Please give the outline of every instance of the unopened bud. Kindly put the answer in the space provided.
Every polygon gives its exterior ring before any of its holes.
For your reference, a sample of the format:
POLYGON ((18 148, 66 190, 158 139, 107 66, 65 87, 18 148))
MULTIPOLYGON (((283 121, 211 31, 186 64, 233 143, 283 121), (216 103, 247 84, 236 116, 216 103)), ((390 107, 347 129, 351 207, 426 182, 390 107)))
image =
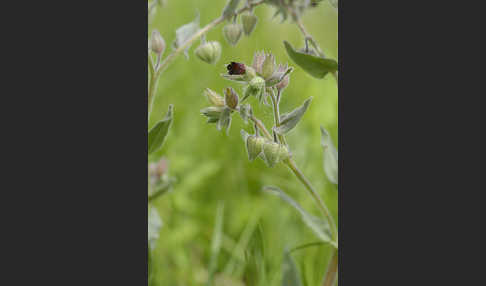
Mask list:
POLYGON ((248 137, 246 141, 246 144, 248 155, 249 160, 252 161, 261 154, 263 150, 263 146, 266 140, 262 137, 253 135, 248 137))
POLYGON ((162 36, 160 35, 159 31, 155 29, 152 33, 150 43, 150 48, 154 53, 158 54, 162 54, 164 50, 166 45, 164 40, 162 36))
POLYGON ((223 28, 223 32, 224 36, 228 42, 228 43, 232 45, 236 45, 241 37, 242 33, 242 27, 240 24, 232 23, 227 25, 223 28))
POLYGON ((273 167, 279 160, 279 152, 280 146, 278 143, 270 141, 266 141, 263 145, 263 152, 265 160, 265 161, 269 167, 273 167))
POLYGON ((236 108, 238 105, 238 96, 234 90, 233 88, 229 87, 225 89, 225 105, 231 109, 236 109, 236 108))
POLYGON ((250 81, 248 86, 246 87, 244 95, 242 101, 246 99, 246 98, 250 96, 254 96, 259 98, 264 91, 265 85, 265 80, 262 78, 257 76, 250 81))
POLYGON ((207 123, 213 123, 218 122, 219 119, 224 108, 225 107, 219 107, 212 106, 205 108, 200 111, 202 115, 208 117, 207 123))
POLYGON ((241 17, 243 28, 245 35, 249 36, 254 29, 258 20, 257 16, 252 13, 245 13, 241 15, 241 17))
POLYGON ((208 88, 206 88, 204 92, 204 93, 208 100, 210 104, 211 104, 218 107, 222 107, 225 105, 224 98, 218 94, 214 91, 208 88))
POLYGON ((210 41, 212 42, 207 42, 201 45, 197 48, 196 48, 194 52, 198 58, 207 63, 211 64, 215 64, 219 59, 221 55, 221 45, 216 41, 210 41))
POLYGON ((264 79, 268 79, 273 75, 276 68, 276 64, 274 56, 272 54, 268 54, 270 55, 267 55, 262 65, 262 70, 261 75, 262 75, 264 79))

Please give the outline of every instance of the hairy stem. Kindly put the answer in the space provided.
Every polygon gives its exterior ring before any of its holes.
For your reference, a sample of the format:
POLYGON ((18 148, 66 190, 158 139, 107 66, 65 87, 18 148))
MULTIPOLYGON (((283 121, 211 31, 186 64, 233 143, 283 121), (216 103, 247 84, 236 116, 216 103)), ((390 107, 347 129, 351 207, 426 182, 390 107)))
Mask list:
POLYGON ((254 122, 263 133, 267 139, 272 140, 273 140, 273 138, 271 134, 268 131, 262 122, 257 118, 253 115, 251 115, 250 119, 254 122))
POLYGON ((338 271, 338 250, 336 249, 333 254, 328 266, 324 280, 322 286, 332 286, 335 284, 336 278, 338 271))
MULTIPOLYGON (((222 22, 227 18, 220 16, 209 23, 193 35, 185 42, 175 50, 166 57, 152 75, 150 85, 149 83, 148 98, 148 103, 149 115, 151 110, 154 95, 159 77, 162 73, 175 58, 195 41, 222 22)), ((235 16, 242 13, 253 8, 254 7, 264 3, 265 0, 261 0, 259 1, 253 2, 246 6, 241 8, 235 12, 235 16)))
POLYGON ((329 223, 331 231, 333 241, 337 242, 337 230, 333 219, 326 205, 315 190, 309 181, 291 158, 287 160, 286 159, 285 163, 306 188, 318 204, 320 210, 329 223))
POLYGON ((317 53, 322 57, 324 57, 324 54, 317 43, 312 36, 307 30, 304 25, 301 19, 293 9, 289 7, 287 7, 288 12, 292 15, 295 20, 296 25, 304 36, 306 41, 310 42, 312 46, 316 49, 317 53))

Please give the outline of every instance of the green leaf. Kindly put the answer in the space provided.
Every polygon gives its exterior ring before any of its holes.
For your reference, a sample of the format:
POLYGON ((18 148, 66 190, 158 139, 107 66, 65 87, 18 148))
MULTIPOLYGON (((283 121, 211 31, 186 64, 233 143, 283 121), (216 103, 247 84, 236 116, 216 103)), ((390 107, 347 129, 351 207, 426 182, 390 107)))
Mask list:
POLYGON ((228 2, 224 9, 223 10, 222 16, 225 18, 227 18, 233 15, 234 15, 236 9, 240 1, 241 0, 228 0, 228 2))
POLYGON ((148 136, 148 155, 156 151, 161 148, 164 142, 169 129, 172 122, 173 116, 173 105, 169 105, 168 111, 164 119, 155 124, 155 126, 149 131, 148 136))
POLYGON ((159 232, 163 224, 161 219, 155 207, 151 207, 149 211, 148 220, 148 240, 149 246, 151 250, 155 249, 157 240, 158 240, 159 236, 159 232))
POLYGON ((329 3, 336 9, 338 9, 338 0, 329 0, 329 3))
MULTIPOLYGON (((199 31, 199 14, 198 14, 195 19, 195 20, 180 27, 176 30, 176 37, 173 44, 174 48, 178 48, 186 43, 186 41, 190 39, 193 35, 199 31)), ((185 49, 184 53, 186 57, 187 58, 188 58, 188 54, 187 52, 190 46, 190 45, 185 49)))
POLYGON ((275 129, 276 133, 283 134, 287 133, 295 127, 308 108, 309 105, 312 100, 313 97, 311 97, 304 101, 303 105, 295 109, 289 113, 283 114, 281 117, 280 125, 276 128, 275 129))
POLYGON ((284 251, 283 261, 282 266, 282 286, 302 286, 298 269, 291 255, 288 251, 284 251))
POLYGON ((338 69, 338 63, 334 60, 330 59, 326 59, 303 53, 295 51, 295 49, 286 41, 284 41, 285 48, 290 58, 305 71, 312 76, 316 78, 322 79, 327 73, 332 72, 336 72, 338 69))
POLYGON ((338 184, 338 153, 334 145, 328 132, 321 126, 321 145, 323 149, 323 162, 324 170, 330 182, 334 184, 338 184))
POLYGON ((265 186, 264 191, 277 196, 284 200, 287 203, 297 210, 300 214, 304 222, 322 241, 327 242, 331 244, 336 248, 336 244, 331 240, 331 234, 329 225, 326 221, 314 216, 310 214, 306 211, 296 202, 290 197, 278 188, 273 186, 265 186))

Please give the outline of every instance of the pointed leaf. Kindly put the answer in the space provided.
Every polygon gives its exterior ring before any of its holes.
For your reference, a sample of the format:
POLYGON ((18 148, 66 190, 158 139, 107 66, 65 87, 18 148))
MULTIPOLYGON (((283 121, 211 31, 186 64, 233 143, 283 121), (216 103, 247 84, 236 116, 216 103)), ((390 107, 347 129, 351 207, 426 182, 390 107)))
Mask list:
POLYGON ((295 49, 286 41, 284 41, 285 48, 290 58, 305 71, 312 76, 316 78, 322 79, 328 72, 334 72, 338 70, 338 63, 334 60, 330 59, 326 59, 303 53, 295 51, 295 49))
POLYGON ((290 197, 278 188, 273 186, 264 186, 264 191, 277 196, 284 200, 287 203, 296 209, 300 214, 304 222, 322 241, 330 243, 336 248, 336 244, 331 240, 331 235, 330 228, 327 221, 321 219, 310 214, 306 211, 296 202, 290 197))
POLYGON ((155 126, 149 131, 148 136, 148 155, 156 151, 161 148, 164 142, 169 129, 172 122, 173 116, 173 105, 169 105, 168 111, 164 119, 155 124, 155 126))
POLYGON ((302 285, 298 269, 289 251, 284 251, 283 261, 282 266, 282 286, 300 286, 302 285))
POLYGON ((302 117, 306 111, 309 105, 312 100, 312 97, 311 97, 304 101, 303 105, 295 109, 289 113, 283 114, 281 117, 280 125, 274 130, 279 134, 283 134, 287 133, 295 127, 302 117))
MULTIPOLYGON (((195 19, 195 20, 180 27, 176 30, 176 37, 173 44, 174 48, 178 48, 184 45, 193 35, 199 31, 199 14, 198 14, 195 19)), ((187 52, 190 46, 187 46, 184 52, 187 59, 188 58, 188 54, 187 52)))
POLYGON ((161 219, 155 207, 151 207, 149 211, 148 220, 148 241, 150 249, 152 250, 156 247, 156 243, 159 237, 159 232, 163 224, 161 219))
POLYGON ((324 170, 330 182, 335 183, 333 184, 338 184, 338 153, 334 145, 328 132, 321 126, 321 145, 323 148, 323 162, 324 170))

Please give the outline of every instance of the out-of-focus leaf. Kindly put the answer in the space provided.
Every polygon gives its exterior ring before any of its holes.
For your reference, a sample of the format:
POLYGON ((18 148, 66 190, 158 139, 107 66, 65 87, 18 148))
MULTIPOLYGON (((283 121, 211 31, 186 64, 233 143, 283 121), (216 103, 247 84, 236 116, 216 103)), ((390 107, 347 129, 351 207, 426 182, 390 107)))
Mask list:
POLYGON ((159 236, 159 232, 163 224, 161 219, 155 207, 151 207, 149 211, 148 220, 148 241, 150 249, 151 250, 155 249, 157 240, 158 240, 159 236))
POLYGON ((321 219, 310 214, 306 211, 296 202, 290 197, 278 188, 273 186, 264 186, 264 191, 277 196, 282 199, 297 210, 301 215, 303 221, 322 241, 331 243, 336 248, 336 244, 331 240, 331 235, 330 228, 327 221, 321 219))
POLYGON ((284 251, 282 267, 282 286, 302 286, 298 269, 291 255, 288 251, 284 251))
POLYGON ((223 10, 222 16, 225 18, 227 18, 233 15, 234 15, 236 9, 240 1, 241 0, 228 0, 228 2, 224 9, 223 10))
POLYGON ((333 184, 338 184, 338 153, 334 145, 328 132, 321 126, 321 145, 323 149, 323 162, 324 170, 330 182, 335 183, 333 184))
MULTIPOLYGON (((196 33, 199 31, 199 14, 198 14, 195 19, 195 20, 180 27, 176 30, 176 37, 174 41, 173 45, 176 49, 181 46, 196 33)), ((188 53, 187 53, 190 46, 189 46, 185 49, 184 53, 186 57, 187 59, 188 57, 188 53)))
POLYGON ((156 151, 161 148, 165 140, 167 134, 172 122, 173 116, 173 105, 169 105, 168 111, 164 119, 155 124, 155 126, 149 131, 148 136, 148 155, 156 151))
POLYGON ((219 253, 221 246, 223 227, 224 207, 224 203, 220 202, 218 205, 216 212, 215 225, 212 238, 211 249, 211 254, 209 268, 209 276, 207 284, 209 286, 211 286, 214 274, 216 269, 217 261, 219 253))
POLYGON ((285 40, 284 43, 287 53, 292 60, 305 71, 312 76, 316 78, 322 79, 327 73, 332 72, 336 72, 338 69, 338 63, 334 60, 330 59, 326 59, 308 54, 302 53, 297 51, 285 40))
POLYGON ((338 9, 338 0, 329 0, 329 3, 336 9, 338 9))
POLYGON ((295 109, 289 113, 283 114, 281 117, 280 125, 274 130, 279 134, 283 134, 287 133, 295 127, 302 117, 306 111, 309 105, 312 100, 312 97, 311 97, 304 101, 303 105, 295 109))

